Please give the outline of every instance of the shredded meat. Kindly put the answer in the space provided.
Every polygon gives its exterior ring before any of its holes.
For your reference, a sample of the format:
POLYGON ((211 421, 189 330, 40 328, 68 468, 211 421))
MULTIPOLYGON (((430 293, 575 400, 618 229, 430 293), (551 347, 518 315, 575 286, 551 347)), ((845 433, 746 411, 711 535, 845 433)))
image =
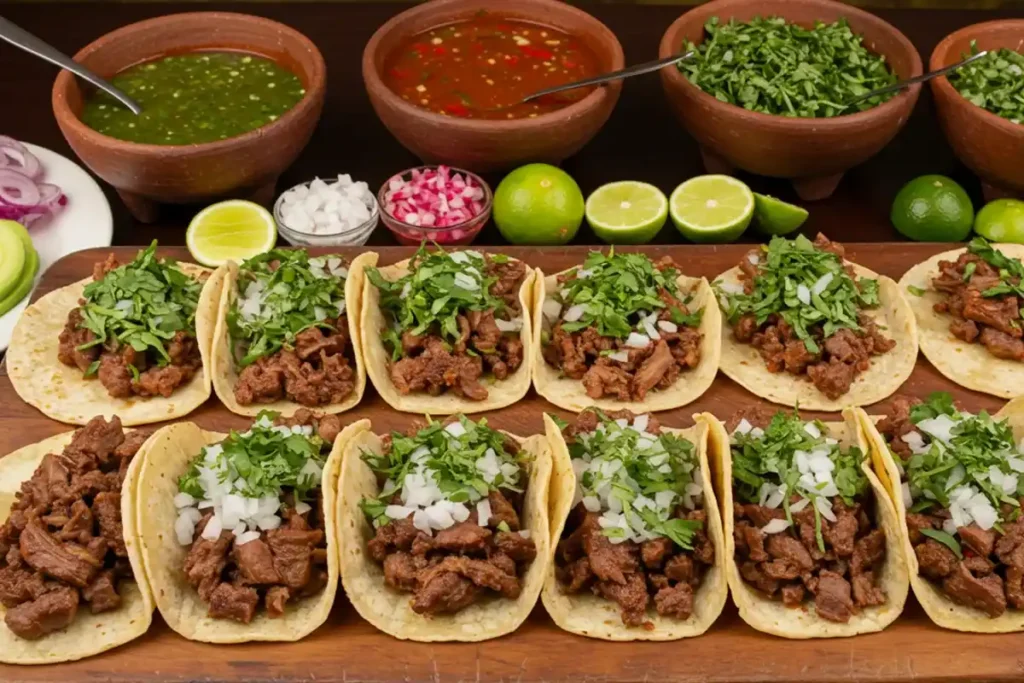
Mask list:
POLYGON ((98 416, 77 432, 62 454, 48 454, 16 495, 9 517, 0 529, 0 601, 7 609, 5 623, 19 637, 35 640, 72 623, 80 606, 96 613, 120 607, 119 583, 133 578, 124 543, 120 512, 120 489, 124 471, 146 436, 135 431, 126 436, 116 416, 108 422, 98 416))

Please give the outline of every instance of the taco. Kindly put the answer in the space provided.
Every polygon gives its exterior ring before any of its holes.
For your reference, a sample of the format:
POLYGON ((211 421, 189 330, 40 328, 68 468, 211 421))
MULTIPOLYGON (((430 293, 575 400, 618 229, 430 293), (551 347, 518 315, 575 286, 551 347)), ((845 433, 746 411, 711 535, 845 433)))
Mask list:
POLYGON ((84 425, 93 415, 118 416, 124 425, 148 424, 184 416, 202 404, 211 394, 211 381, 207 363, 215 310, 224 278, 204 268, 157 257, 155 241, 130 263, 120 265, 113 254, 94 266, 92 277, 46 294, 26 309, 15 326, 7 356, 8 372, 17 395, 55 420, 84 425))
POLYGON ((590 408, 561 430, 545 415, 552 446, 554 463, 551 492, 552 538, 555 558, 546 578, 541 600, 558 627, 573 633, 612 641, 671 640, 703 634, 720 615, 727 597, 723 531, 706 456, 708 429, 702 421, 684 431, 661 427, 654 416, 620 411, 606 414, 590 408))
POLYGON ((56 435, 0 458, 0 505, 9 512, 0 532, 0 600, 3 622, 0 626, 0 662, 19 664, 45 664, 76 660, 109 650, 145 634, 151 622, 154 604, 139 552, 134 500, 146 432, 124 430, 116 415, 109 421, 97 416, 79 430, 56 435))
POLYGON ((226 281, 219 302, 211 355, 214 391, 230 412, 251 417, 268 410, 289 416, 304 406, 329 415, 343 412, 358 404, 365 390, 366 376, 358 327, 365 267, 376 263, 377 253, 369 252, 359 255, 349 264, 337 254, 311 258, 303 249, 274 249, 237 264, 229 262, 218 270, 226 281))
POLYGON ((144 455, 136 503, 142 556, 160 614, 173 630, 191 640, 215 643, 234 643, 254 641, 297 641, 318 628, 327 619, 338 586, 338 552, 333 514, 341 449, 353 430, 343 430, 340 418, 300 409, 288 419, 271 412, 261 413, 247 432, 224 434, 205 432, 192 423, 178 423, 157 431, 144 455))
POLYGON ((622 254, 591 252, 583 265, 547 277, 539 272, 534 301, 534 383, 538 393, 559 407, 577 412, 593 405, 606 410, 625 409, 642 412, 675 409, 695 400, 711 386, 718 368, 720 352, 720 314, 707 280, 684 276, 669 256, 655 263, 641 253, 622 254))
POLYGON ((1020 285, 1024 275, 1024 244, 993 244, 977 236, 963 249, 943 252, 911 268, 901 279, 899 285, 904 292, 917 319, 921 351, 936 368, 949 379, 965 387, 1004 398, 1011 398, 1021 394, 1024 383, 1024 324, 1021 320, 1021 306, 1024 301, 1024 288, 1020 285))
POLYGON ((867 442, 859 425, 856 409, 846 409, 843 422, 804 421, 796 414, 752 409, 731 418, 729 432, 712 415, 701 416, 711 427, 711 441, 723 511, 729 586, 742 618, 757 630, 790 639, 842 637, 883 630, 901 614, 909 589, 907 566, 903 557, 897 515, 888 494, 870 465, 867 442))
POLYGON ((917 336, 913 312, 894 281, 844 259, 845 247, 819 234, 814 242, 801 235, 792 240, 774 236, 769 245, 756 247, 745 255, 738 266, 720 275, 715 282, 727 324, 722 326, 721 371, 748 390, 772 402, 811 410, 838 411, 845 407, 875 403, 894 393, 913 371, 917 353, 917 336))
POLYGON ((492 429, 484 419, 475 422, 461 415, 402 433, 379 436, 370 431, 368 420, 362 423, 364 431, 348 441, 343 459, 337 515, 340 532, 342 583, 356 611, 375 627, 396 638, 420 641, 482 641, 513 632, 524 622, 536 604, 550 561, 547 506, 551 459, 547 438, 540 436, 522 438, 492 429))
POLYGON ((530 298, 535 272, 523 262, 503 255, 466 250, 447 253, 441 250, 427 251, 423 246, 411 259, 387 267, 367 269, 361 330, 368 373, 381 397, 396 410, 439 415, 480 412, 512 405, 527 393, 530 383, 530 298))
POLYGON ((923 401, 898 397, 876 425, 866 414, 861 419, 872 440, 876 468, 886 473, 899 519, 899 530, 909 567, 911 586, 929 617, 940 627, 969 632, 995 633, 1024 631, 1024 519, 1019 518, 1024 497, 1024 447, 1024 402, 1017 398, 993 416, 983 411, 974 414, 957 410, 949 394, 936 392, 923 401))

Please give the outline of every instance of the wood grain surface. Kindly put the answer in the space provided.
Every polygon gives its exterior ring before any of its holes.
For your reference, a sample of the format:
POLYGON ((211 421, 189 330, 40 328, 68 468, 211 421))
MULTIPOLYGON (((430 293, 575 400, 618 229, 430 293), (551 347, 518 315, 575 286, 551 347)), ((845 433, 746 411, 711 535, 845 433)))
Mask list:
MULTIPOLYGON (((570 635, 557 629, 539 604, 525 625, 512 636, 478 644, 417 644, 393 640, 361 621, 340 593, 329 622, 299 643, 216 646, 190 642, 172 633, 158 617, 146 636, 100 656, 77 662, 37 668, 0 666, 0 681, 392 681, 439 683, 461 681, 575 681, 647 683, 695 681, 829 681, 1007 681, 1024 679, 1024 635, 966 635, 934 627, 912 597, 899 621, 881 633, 836 640, 788 641, 761 634, 742 623, 732 603, 704 637, 667 643, 608 643, 570 635)), ((4 369, 0 365, 0 454, 68 429, 18 400, 4 369)), ((950 246, 923 244, 847 244, 849 258, 896 280, 912 265, 950 246)), ((720 374, 711 390, 690 406, 658 414, 663 423, 674 428, 690 425, 693 412, 709 411, 723 418, 759 400, 720 374)), ((746 250, 741 245, 644 248, 653 257, 671 254, 687 274, 711 278, 735 264, 746 250)), ((953 386, 921 357, 912 377, 900 392, 918 396, 934 390, 948 390, 969 410, 1000 408, 1000 400, 953 386)), ((521 403, 486 415, 493 426, 524 435, 541 432, 543 411, 562 413, 532 392, 521 403)), ((500 250, 552 273, 583 261, 586 247, 508 248, 500 250)), ((85 276, 106 251, 77 252, 56 264, 47 274, 36 296, 85 276)), ((361 405, 343 416, 347 421, 370 417, 376 431, 403 428, 412 416, 391 411, 369 386, 361 405)), ((213 398, 186 419, 218 432, 248 424, 245 419, 231 415, 213 398)), ((382 266, 409 257, 411 248, 380 248, 382 266)), ((114 250, 122 261, 134 257, 135 247, 114 250)), ((162 253, 188 259, 184 248, 167 248, 162 253)), ((359 250, 340 250, 353 257, 359 250)))

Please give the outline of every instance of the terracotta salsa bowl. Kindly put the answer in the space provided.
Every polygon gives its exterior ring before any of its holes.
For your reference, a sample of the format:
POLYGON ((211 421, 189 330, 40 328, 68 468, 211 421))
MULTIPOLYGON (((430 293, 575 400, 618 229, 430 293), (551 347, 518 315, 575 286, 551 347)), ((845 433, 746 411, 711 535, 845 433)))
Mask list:
POLYGON ((575 36, 592 49, 599 59, 601 72, 624 68, 623 50, 615 35, 602 23, 583 11, 556 0, 432 0, 393 17, 374 34, 364 49, 362 63, 363 77, 371 103, 382 122, 403 146, 427 163, 443 163, 477 172, 502 170, 530 162, 557 163, 574 154, 590 141, 608 119, 619 97, 621 82, 597 88, 583 99, 559 110, 532 118, 508 120, 476 120, 442 115, 419 108, 407 102, 387 87, 380 76, 391 52, 411 36, 426 30, 471 18, 482 9, 496 15, 554 27, 575 36))
POLYGON ((52 90, 52 107, 61 131, 77 155, 97 175, 113 186, 139 221, 153 221, 157 216, 157 204, 202 202, 231 197, 249 197, 264 204, 271 202, 278 176, 289 167, 308 142, 320 116, 324 102, 326 68, 321 54, 309 39, 285 25, 259 17, 235 13, 203 12, 170 15, 125 26, 101 37, 78 52, 73 59, 107 78, 133 65, 170 54, 212 49, 244 51, 267 57, 298 74, 307 92, 299 103, 273 123, 244 134, 216 142, 176 146, 166 146, 126 142, 96 132, 80 121, 86 87, 65 70, 58 75, 52 90))
MULTIPOLYGON (((931 80, 931 88, 937 107, 939 119, 947 138, 957 157, 982 179, 986 199, 1012 195, 1024 196, 1024 124, 1017 124, 975 105, 963 97, 949 82, 945 76, 931 80)), ((988 50, 1007 48, 1018 52, 1024 50, 1024 19, 1014 20, 1000 20, 976 24, 961 29, 949 35, 936 46, 930 57, 930 70, 941 68, 960 60, 962 55, 970 52, 970 41, 976 40, 979 49, 988 50)))
MULTIPOLYGON (((722 102, 693 85, 677 68, 665 68, 660 72, 665 93, 677 118, 699 144, 709 172, 728 172, 735 168, 761 175, 791 179, 798 194, 805 200, 823 199, 833 192, 845 171, 877 154, 905 124, 919 96, 920 86, 915 85, 886 102, 867 111, 831 118, 794 118, 764 114, 722 102)), ((911 42, 897 29, 873 15, 849 5, 829 0, 714 0, 682 15, 668 28, 661 41, 659 51, 662 58, 680 52, 685 40, 701 43, 705 21, 716 15, 722 20, 748 21, 758 16, 779 16, 809 28, 817 21, 829 23, 846 17, 853 31, 864 36, 864 44, 871 52, 882 54, 900 79, 922 74, 922 60, 911 42)))

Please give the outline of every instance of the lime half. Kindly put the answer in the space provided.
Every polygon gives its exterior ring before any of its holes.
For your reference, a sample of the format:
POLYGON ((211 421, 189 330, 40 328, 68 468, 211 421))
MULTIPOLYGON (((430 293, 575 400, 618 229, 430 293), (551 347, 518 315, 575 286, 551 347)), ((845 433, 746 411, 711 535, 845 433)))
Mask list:
POLYGON ((985 205, 977 214, 974 221, 974 231, 991 240, 998 242, 1024 243, 1024 201, 1009 198, 995 200, 985 205))
POLYGON ((5 314, 29 294, 34 284, 39 267, 39 258, 26 229, 19 223, 12 221, 0 221, 0 230, 10 230, 16 234, 24 248, 25 260, 20 279, 13 288, 0 298, 0 315, 5 314))
POLYGON ((230 260, 238 262, 269 250, 274 246, 277 236, 276 224, 270 212, 258 204, 242 200, 230 200, 211 205, 204 209, 192 219, 186 234, 186 245, 197 262, 210 267, 217 267, 230 260))
POLYGON ((585 214, 588 222, 594 231, 601 239, 610 244, 643 244, 649 242, 660 230, 666 222, 668 214, 668 202, 661 190, 651 184, 635 181, 620 181, 601 186, 588 197, 585 207, 585 214))
POLYGON ((786 235, 796 230, 805 222, 809 215, 808 211, 802 207, 787 203, 771 196, 754 193, 755 201, 755 209, 754 220, 756 229, 763 234, 772 235, 786 235))
POLYGON ((722 175, 705 175, 690 179, 676 188, 669 200, 670 215, 678 230, 686 237, 695 242, 732 242, 740 236, 749 224, 754 212, 755 200, 753 194, 747 185, 733 177, 722 175))

